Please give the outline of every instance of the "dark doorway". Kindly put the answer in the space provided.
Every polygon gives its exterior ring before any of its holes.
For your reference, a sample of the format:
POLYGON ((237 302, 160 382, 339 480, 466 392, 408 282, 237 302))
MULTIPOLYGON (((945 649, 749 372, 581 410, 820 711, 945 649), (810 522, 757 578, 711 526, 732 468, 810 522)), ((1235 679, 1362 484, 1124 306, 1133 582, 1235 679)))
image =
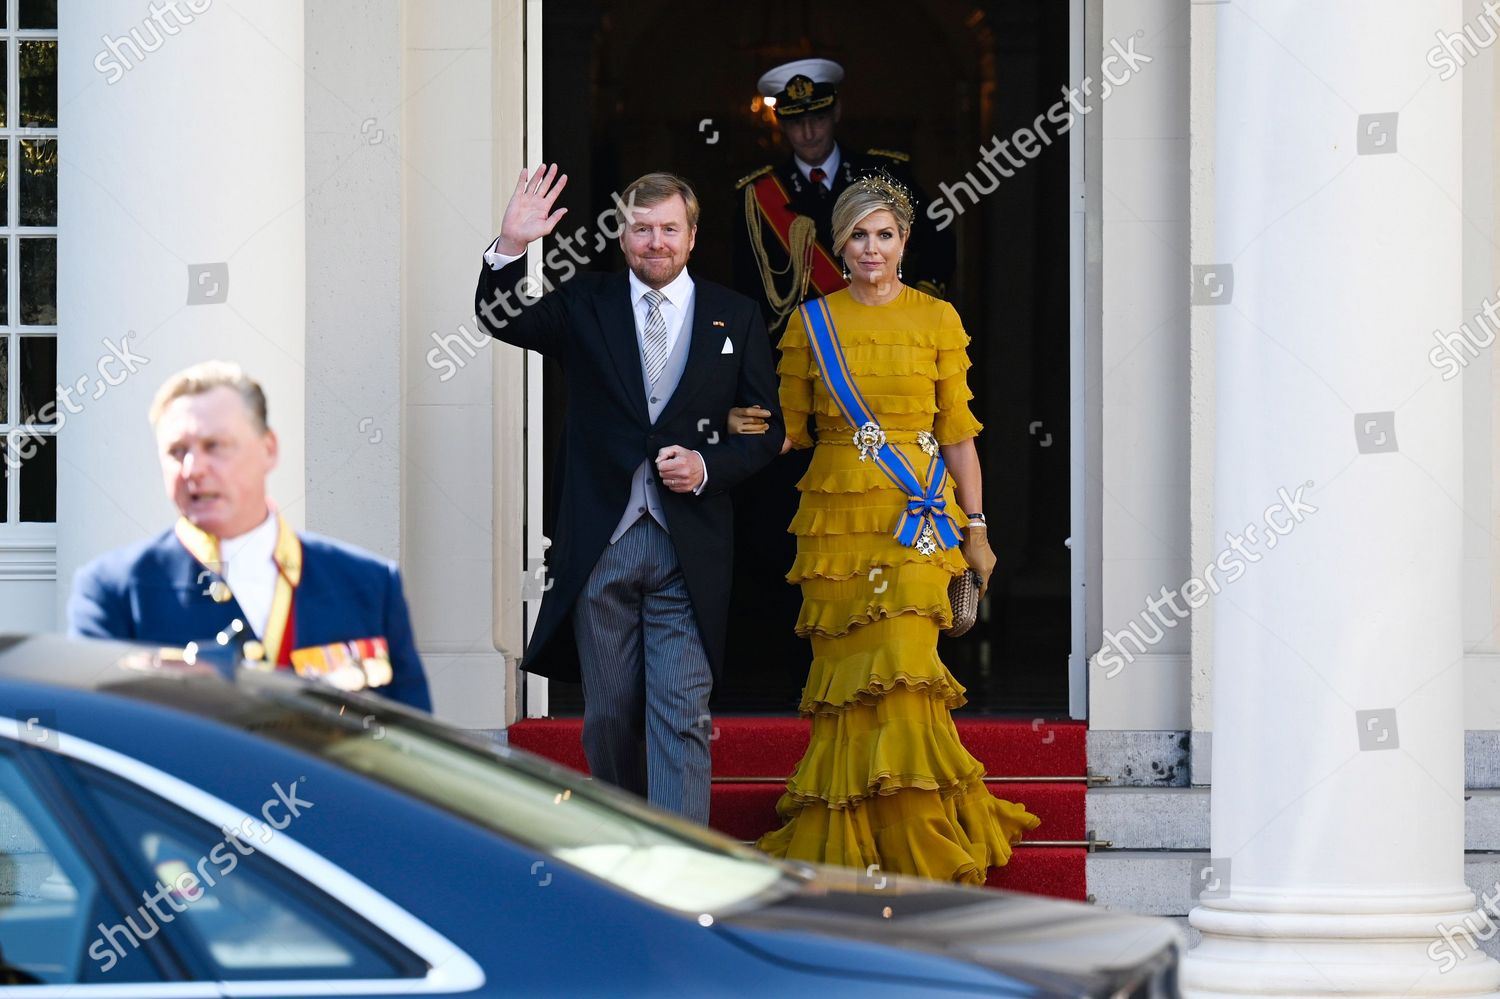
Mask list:
MULTIPOLYGON (((687 176, 699 194, 703 213, 691 267, 696 275, 730 285, 733 226, 745 224, 735 181, 789 155, 768 109, 760 108, 754 84, 763 71, 789 59, 820 55, 843 64, 841 147, 903 150, 930 199, 976 170, 981 148, 1032 123, 1058 101, 1068 80, 1068 5, 1054 0, 993 0, 986 2, 874 0, 855 7, 787 0, 733 6, 676 0, 572 0, 546 4, 543 29, 543 149, 568 172, 569 230, 596 219, 626 182, 649 170, 666 169, 687 176)), ((955 220, 960 262, 949 295, 971 336, 973 407, 986 428, 979 438, 991 542, 1000 561, 978 624, 966 637, 941 643, 942 658, 969 690, 970 711, 1066 715, 1069 641, 1069 313, 1068 136, 1055 141, 955 220)), ((731 643, 726 673, 715 694, 716 711, 789 712, 795 710, 806 661, 766 663, 766 643, 742 640, 774 625, 751 621, 731 643)), ((552 471, 564 402, 556 371, 549 371, 545 385, 547 477, 544 508, 554 510, 552 471)), ((551 684, 551 713, 575 713, 582 708, 577 687, 551 684)), ((612 245, 590 259, 591 269, 618 270, 624 263, 612 245)))

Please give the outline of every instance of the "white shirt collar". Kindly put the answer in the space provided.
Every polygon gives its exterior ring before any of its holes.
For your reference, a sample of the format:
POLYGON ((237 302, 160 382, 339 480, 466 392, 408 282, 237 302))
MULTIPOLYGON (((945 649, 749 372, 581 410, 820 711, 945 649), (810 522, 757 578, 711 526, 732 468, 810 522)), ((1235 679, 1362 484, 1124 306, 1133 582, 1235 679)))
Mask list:
POLYGON ((223 577, 245 617, 247 625, 259 636, 265 636, 279 572, 273 560, 280 529, 278 516, 272 510, 261 524, 239 536, 220 539, 220 558, 224 564, 223 577))
POLYGON ((826 175, 825 186, 831 187, 834 178, 841 162, 841 154, 839 146, 835 144, 830 154, 822 164, 810 164, 794 155, 794 161, 802 174, 811 182, 810 173, 814 167, 821 167, 826 175))
MULTIPOLYGON (((685 268, 667 285, 660 289, 670 304, 678 310, 684 309, 694 287, 694 283, 687 268, 685 268)), ((632 307, 638 307, 644 295, 650 288, 632 271, 628 271, 632 307)))
POLYGON ((276 544, 279 534, 279 523, 275 511, 270 511, 265 519, 258 525, 247 532, 236 537, 220 539, 220 557, 223 562, 230 564, 235 557, 249 557, 257 561, 263 558, 268 561, 273 558, 276 544))

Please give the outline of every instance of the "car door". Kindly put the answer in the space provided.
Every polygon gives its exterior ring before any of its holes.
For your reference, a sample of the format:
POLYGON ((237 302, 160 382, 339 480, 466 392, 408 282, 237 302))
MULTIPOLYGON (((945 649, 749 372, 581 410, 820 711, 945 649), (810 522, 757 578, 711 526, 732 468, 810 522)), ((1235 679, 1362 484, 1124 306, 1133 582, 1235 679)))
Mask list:
MULTIPOLYGON (((97 926, 111 926, 123 920, 126 897, 110 876, 107 863, 89 836, 82 836, 59 804, 50 781, 34 764, 39 752, 0 741, 0 993, 13 991, 5 986, 25 986, 14 990, 30 995, 46 994, 47 986, 74 987, 95 983, 126 984, 160 983, 179 977, 180 963, 167 945, 148 953, 134 952, 115 962, 107 975, 86 959, 97 926)), ((211 988, 199 994, 216 995, 211 988)))
POLYGON ((269 823, 219 826, 119 775, 65 756, 0 741, 0 887, 24 889, 13 916, 0 896, 0 942, 15 985, 0 977, 0 996, 150 996, 154 999, 206 996, 356 996, 454 990, 432 987, 429 963, 380 927, 265 852, 278 831, 269 823), (53 897, 69 900, 67 905, 42 905, 53 897))

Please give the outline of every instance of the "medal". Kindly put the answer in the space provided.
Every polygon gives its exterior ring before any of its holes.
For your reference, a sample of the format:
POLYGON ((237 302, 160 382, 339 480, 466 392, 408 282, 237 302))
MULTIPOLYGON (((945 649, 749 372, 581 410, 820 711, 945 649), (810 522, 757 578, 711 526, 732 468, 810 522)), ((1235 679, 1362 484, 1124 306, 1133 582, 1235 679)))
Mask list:
POLYGON ((364 671, 351 661, 340 664, 325 674, 322 678, 331 685, 341 690, 350 691, 358 691, 366 688, 367 682, 364 671))
POLYGON ((886 444, 886 437, 882 428, 873 421, 867 421, 853 434, 853 442, 859 453, 859 460, 863 462, 875 457, 886 444))
POLYGON ((934 533, 930 523, 924 523, 922 529, 915 546, 920 553, 925 556, 930 556, 938 549, 934 539, 934 533))
POLYGON ((383 658, 373 656, 364 658, 361 663, 369 687, 374 688, 389 685, 393 679, 393 672, 389 662, 383 658))

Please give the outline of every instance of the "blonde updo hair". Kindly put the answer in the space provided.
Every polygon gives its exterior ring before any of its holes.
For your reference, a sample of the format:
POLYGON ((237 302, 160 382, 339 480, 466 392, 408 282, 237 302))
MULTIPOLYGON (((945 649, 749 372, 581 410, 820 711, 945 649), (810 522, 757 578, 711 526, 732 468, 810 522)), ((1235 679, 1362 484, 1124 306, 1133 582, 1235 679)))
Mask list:
POLYGON ((891 211, 903 240, 910 235, 913 218, 913 210, 909 194, 903 187, 883 175, 877 174, 857 180, 840 194, 834 206, 831 219, 834 255, 841 256, 845 245, 859 223, 875 212, 882 210, 891 211))

